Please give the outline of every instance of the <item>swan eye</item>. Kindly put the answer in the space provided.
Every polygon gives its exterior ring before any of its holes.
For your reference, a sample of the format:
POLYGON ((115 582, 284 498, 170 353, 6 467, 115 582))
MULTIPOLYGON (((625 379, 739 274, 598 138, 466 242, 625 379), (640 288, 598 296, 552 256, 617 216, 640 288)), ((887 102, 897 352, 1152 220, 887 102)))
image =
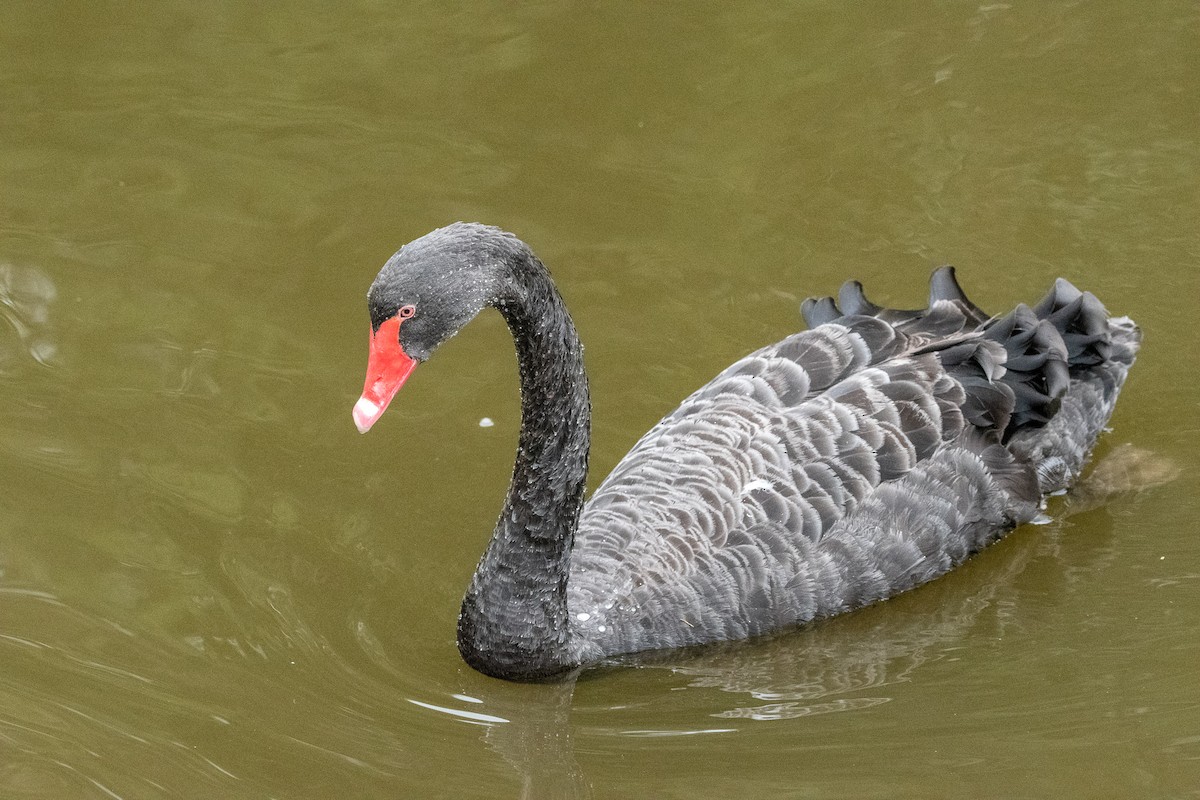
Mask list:
POLYGON ((414 305, 409 304, 399 308, 398 315, 401 320, 408 319, 414 316, 416 312, 416 309, 414 305))

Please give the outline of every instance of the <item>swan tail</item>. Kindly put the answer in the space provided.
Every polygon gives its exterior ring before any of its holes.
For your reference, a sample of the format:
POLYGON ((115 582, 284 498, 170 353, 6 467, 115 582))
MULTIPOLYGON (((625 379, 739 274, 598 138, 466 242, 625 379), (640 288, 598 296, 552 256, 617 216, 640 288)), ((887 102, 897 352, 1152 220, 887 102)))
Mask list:
POLYGON ((1060 334, 1067 349, 1068 361, 1072 375, 1077 375, 1089 369, 1117 363, 1127 367, 1132 364, 1140 343, 1140 330, 1127 318, 1113 318, 1093 294, 1078 289, 1065 279, 1059 277, 1049 292, 1032 309, 1038 318, 1050 322, 1060 334))
POLYGON ((1140 343, 1140 331, 1127 317, 1112 318, 1098 298, 1059 278, 1046 296, 1033 307, 1021 304, 1006 315, 986 320, 975 334, 931 346, 947 372, 960 382, 966 395, 962 414, 974 427, 981 443, 1002 444, 1018 463, 1033 467, 1040 495, 1067 489, 1074 481, 1110 417, 1140 343))
POLYGON ((873 317, 886 322, 906 337, 910 355, 935 354, 948 374, 962 385, 965 395, 961 413, 974 429, 979 448, 1001 444, 1021 460, 1036 465, 1041 492, 1063 490, 1074 478, 1114 408, 1118 394, 1139 347, 1140 331, 1127 317, 1113 318, 1096 297, 1059 278, 1049 292, 1032 307, 1022 304, 1003 316, 991 317, 970 300, 958 284, 953 266, 937 269, 930 278, 929 306, 918 310, 889 309, 869 301, 858 281, 844 283, 837 297, 811 298, 800 309, 809 327, 832 322, 851 325, 850 317, 873 317))
POLYGON ((967 396, 963 415, 977 428, 1005 445, 1021 434, 1045 428, 1061 415, 1065 404, 1080 406, 1084 394, 1090 406, 1087 423, 1075 419, 1078 409, 1072 407, 1073 435, 1089 448, 1113 410, 1118 393, 1136 353, 1140 335, 1135 325, 1126 318, 1113 319, 1096 297, 1059 278, 1044 298, 1032 307, 1020 304, 1008 314, 983 321, 976 335, 929 345, 937 354, 945 369, 962 384, 967 396))
POLYGON ((1017 457, 1035 465, 1042 494, 1064 491, 1075 481, 1097 439, 1112 415, 1120 391, 1140 347, 1141 331, 1128 317, 1111 317, 1098 299, 1089 292, 1081 291, 1060 277, 1049 293, 1031 309, 1042 323, 1051 325, 1061 338, 1069 379, 1066 391, 1060 399, 1058 412, 1044 423, 1006 431, 1007 446, 1017 457))

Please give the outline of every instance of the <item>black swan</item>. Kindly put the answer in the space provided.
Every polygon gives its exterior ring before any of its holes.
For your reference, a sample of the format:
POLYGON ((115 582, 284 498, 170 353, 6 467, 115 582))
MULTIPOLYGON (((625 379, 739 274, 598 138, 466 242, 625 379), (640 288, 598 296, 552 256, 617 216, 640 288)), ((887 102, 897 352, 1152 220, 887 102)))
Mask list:
POLYGON ((872 305, 852 280, 833 298, 805 301, 801 311, 810 327, 734 362, 646 433, 584 504, 590 429, 590 403, 580 340, 548 270, 523 241, 494 227, 456 222, 403 246, 383 267, 368 291, 371 333, 366 383, 352 415, 361 433, 369 429, 416 366, 487 306, 497 308, 512 332, 518 355, 522 414, 517 455, 503 510, 462 604, 457 641, 465 662, 487 675, 514 680, 545 680, 619 654, 745 638, 848 611, 895 595, 938 577, 1039 512, 1045 496, 1065 490, 1078 473, 1110 414, 1139 346, 1140 332, 1128 318, 1110 318, 1098 299, 1060 278, 1040 303, 991 318, 966 299, 949 266, 933 272, 928 309, 901 312, 872 305))

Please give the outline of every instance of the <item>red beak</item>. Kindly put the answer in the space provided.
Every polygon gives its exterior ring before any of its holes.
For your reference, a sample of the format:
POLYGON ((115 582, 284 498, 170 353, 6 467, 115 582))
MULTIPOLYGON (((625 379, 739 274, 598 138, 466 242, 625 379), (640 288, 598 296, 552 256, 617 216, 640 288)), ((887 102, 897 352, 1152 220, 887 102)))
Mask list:
POLYGON ((360 433, 366 433, 385 411, 389 403, 418 363, 404 352, 398 341, 400 318, 396 316, 385 321, 371 335, 369 346, 369 356, 363 393, 353 408, 353 419, 360 433))

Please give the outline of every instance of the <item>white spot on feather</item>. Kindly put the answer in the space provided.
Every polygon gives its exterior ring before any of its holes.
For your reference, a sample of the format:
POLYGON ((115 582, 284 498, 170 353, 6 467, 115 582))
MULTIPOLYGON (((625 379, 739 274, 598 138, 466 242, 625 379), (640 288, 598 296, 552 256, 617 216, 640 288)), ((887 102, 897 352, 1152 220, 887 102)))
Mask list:
POLYGON ((764 479, 756 479, 743 486, 741 493, 743 497, 757 490, 769 490, 773 488, 772 484, 768 481, 764 479))

